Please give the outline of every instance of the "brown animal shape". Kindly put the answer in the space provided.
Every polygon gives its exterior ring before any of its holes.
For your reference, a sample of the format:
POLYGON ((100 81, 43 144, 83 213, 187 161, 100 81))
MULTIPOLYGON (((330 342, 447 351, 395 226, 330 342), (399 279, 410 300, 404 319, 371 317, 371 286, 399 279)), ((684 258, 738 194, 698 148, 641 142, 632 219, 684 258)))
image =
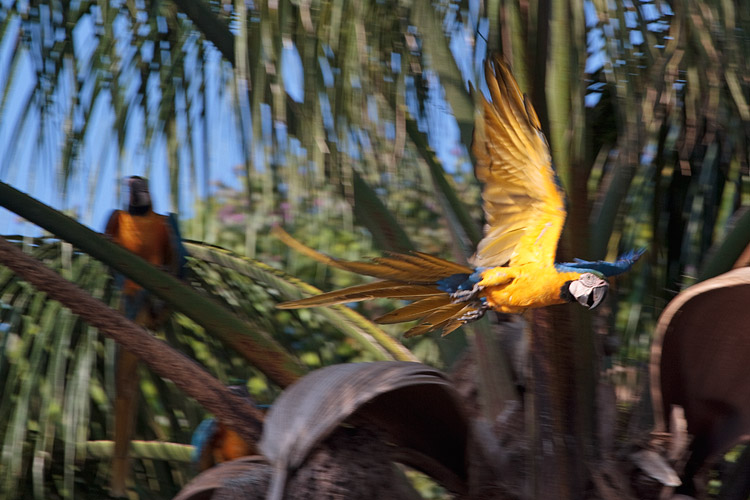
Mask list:
POLYGON ((651 388, 657 432, 670 431, 669 425, 671 409, 675 404, 683 407, 688 433, 694 437, 690 448, 691 454, 683 473, 685 492, 692 493, 693 477, 707 460, 713 458, 750 434, 750 267, 731 271, 688 288, 673 299, 663 312, 658 322, 651 354, 651 388))

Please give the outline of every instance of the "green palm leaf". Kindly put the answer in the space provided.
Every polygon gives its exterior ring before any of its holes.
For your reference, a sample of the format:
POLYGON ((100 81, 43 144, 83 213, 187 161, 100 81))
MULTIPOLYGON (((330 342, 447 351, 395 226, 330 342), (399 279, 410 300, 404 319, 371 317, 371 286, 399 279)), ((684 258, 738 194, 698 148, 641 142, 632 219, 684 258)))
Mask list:
MULTIPOLYGON (((240 257, 220 248, 194 242, 186 242, 185 245, 191 255, 200 261, 217 265, 258 282, 276 291, 282 300, 293 300, 301 297, 305 294, 313 294, 322 293, 318 289, 277 269, 255 260, 240 257)), ((391 336, 350 308, 343 306, 328 307, 315 311, 327 319, 345 334, 350 336, 377 359, 392 359, 404 361, 418 361, 412 353, 391 336)))

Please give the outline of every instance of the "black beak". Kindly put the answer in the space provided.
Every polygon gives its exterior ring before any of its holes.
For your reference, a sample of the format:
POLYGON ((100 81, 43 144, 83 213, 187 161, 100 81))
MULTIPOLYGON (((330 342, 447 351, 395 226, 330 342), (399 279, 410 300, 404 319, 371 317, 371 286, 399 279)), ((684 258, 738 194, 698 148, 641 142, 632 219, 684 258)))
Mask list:
POLYGON ((589 309, 593 309, 597 307, 605 298, 608 290, 608 286, 598 286, 594 288, 588 296, 586 305, 589 309))

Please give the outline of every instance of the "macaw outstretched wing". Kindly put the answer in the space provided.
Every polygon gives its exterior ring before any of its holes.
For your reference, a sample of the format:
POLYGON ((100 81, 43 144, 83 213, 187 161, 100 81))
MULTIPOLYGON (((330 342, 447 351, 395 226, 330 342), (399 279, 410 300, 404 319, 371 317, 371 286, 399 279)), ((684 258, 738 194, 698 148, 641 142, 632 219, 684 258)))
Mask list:
POLYGON ((547 142, 542 132, 539 120, 530 102, 521 92, 507 65, 496 56, 492 61, 485 62, 485 73, 492 100, 491 104, 482 96, 482 111, 476 118, 472 149, 477 161, 476 176, 484 185, 482 196, 487 225, 473 260, 475 267, 515 266, 530 263, 553 265, 560 235, 565 220, 564 195, 556 179, 547 142))
POLYGON ((635 250, 630 250, 619 257, 615 262, 599 261, 588 261, 576 258, 573 262, 555 264, 559 270, 569 271, 592 272, 608 277, 624 273, 629 270, 632 266, 645 252, 645 248, 635 250))

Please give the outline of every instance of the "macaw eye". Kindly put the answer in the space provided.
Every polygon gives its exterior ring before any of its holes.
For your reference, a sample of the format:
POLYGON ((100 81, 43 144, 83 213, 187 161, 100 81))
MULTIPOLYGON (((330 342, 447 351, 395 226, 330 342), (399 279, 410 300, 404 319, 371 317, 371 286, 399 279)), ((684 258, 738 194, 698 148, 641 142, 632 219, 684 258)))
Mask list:
POLYGON ((601 285, 602 282, 607 283, 603 279, 591 273, 582 273, 578 280, 579 281, 588 288, 593 288, 597 286, 601 285))

